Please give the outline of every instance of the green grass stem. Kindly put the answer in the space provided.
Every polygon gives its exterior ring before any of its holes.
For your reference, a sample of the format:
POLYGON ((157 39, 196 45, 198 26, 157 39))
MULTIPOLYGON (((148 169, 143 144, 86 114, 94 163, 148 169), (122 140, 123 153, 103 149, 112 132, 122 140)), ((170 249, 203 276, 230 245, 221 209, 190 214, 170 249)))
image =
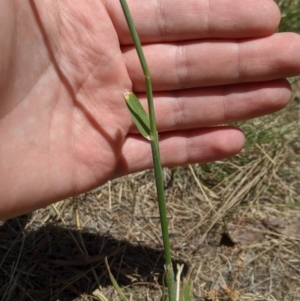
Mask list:
POLYGON ((154 169, 158 200, 162 232, 164 248, 166 279, 168 288, 169 298, 170 301, 176 301, 175 291, 174 273, 172 264, 168 230, 168 225, 166 209, 166 205, 163 182, 163 176, 160 155, 158 136, 156 125, 152 88, 150 73, 142 48, 136 29, 127 4, 126 0, 120 0, 125 17, 134 43, 144 74, 145 78, 150 124, 150 138, 153 160, 154 169))

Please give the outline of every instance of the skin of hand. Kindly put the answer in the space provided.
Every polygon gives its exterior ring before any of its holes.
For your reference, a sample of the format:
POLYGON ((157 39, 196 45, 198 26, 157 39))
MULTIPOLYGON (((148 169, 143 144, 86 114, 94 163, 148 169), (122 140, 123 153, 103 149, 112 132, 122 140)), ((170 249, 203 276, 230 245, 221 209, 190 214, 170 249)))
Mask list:
MULTIPOLYGON (((5 219, 26 213, 67 197, 88 191, 114 178, 152 167, 151 149, 148 142, 141 138, 133 124, 123 97, 123 92, 132 89, 146 106, 144 78, 120 5, 119 1, 92 0, 80 1, 60 0, 16 0, 0 2, 0 218, 5 219)), ((277 111, 288 103, 291 92, 286 77, 300 75, 300 37, 292 33, 274 34, 280 20, 280 13, 273 0, 235 0, 233 5, 231 0, 151 0, 147 1, 127 0, 141 39, 152 77, 156 114, 163 164, 167 166, 217 160, 231 156, 239 152, 244 145, 244 136, 239 129, 231 127, 219 127, 224 123, 252 118, 277 111)))

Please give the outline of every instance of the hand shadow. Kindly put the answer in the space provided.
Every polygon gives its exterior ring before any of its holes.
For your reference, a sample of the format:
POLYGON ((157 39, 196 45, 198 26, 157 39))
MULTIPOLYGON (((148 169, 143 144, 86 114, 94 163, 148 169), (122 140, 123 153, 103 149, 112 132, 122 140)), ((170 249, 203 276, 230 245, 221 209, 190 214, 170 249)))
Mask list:
MULTIPOLYGON (((83 294, 91 294, 100 284, 103 288, 111 284, 104 260, 106 256, 111 270, 119 285, 124 286, 131 284, 162 285, 164 261, 162 250, 153 249, 144 245, 134 245, 129 242, 116 239, 109 235, 100 235, 96 233, 82 232, 70 228, 49 224, 30 231, 23 230, 30 216, 26 215, 6 221, 0 228, 0 296, 0 300, 26 301, 31 300, 49 301, 50 300, 71 301, 83 294)), ((186 275, 188 269, 186 263, 182 276, 186 275)), ((174 265, 183 263, 177 260, 174 265)))

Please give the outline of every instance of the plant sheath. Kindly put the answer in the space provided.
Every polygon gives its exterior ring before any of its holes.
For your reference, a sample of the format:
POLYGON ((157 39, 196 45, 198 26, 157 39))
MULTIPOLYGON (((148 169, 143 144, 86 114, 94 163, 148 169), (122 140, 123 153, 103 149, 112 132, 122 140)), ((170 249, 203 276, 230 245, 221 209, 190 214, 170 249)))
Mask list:
POLYGON ((172 264, 168 230, 168 223, 167 219, 165 195, 164 193, 163 176, 161 163, 159 146, 158 135, 156 125, 155 114, 154 109, 152 87, 149 69, 143 52, 142 47, 129 10, 126 0, 120 0, 121 5, 130 31, 138 56, 142 67, 145 78, 146 89, 148 106, 150 123, 150 138, 153 160, 154 169, 157 192, 159 207, 161 225, 163 238, 165 261, 166 280, 167 282, 169 297, 169 301, 175 301, 175 292, 174 273, 172 264))

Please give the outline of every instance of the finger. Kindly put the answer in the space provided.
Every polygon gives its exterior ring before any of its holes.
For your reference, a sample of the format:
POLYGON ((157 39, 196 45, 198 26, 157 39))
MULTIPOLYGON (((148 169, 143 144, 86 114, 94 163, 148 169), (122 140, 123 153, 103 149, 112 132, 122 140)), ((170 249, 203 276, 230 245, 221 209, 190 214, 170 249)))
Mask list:
MULTIPOLYGON (((149 67, 154 90, 159 91, 192 88, 208 86, 222 85, 243 82, 253 82, 270 80, 298 75, 300 72, 300 58, 298 54, 300 47, 300 36, 292 33, 283 33, 264 38, 253 40, 231 41, 217 40, 209 40, 190 43, 145 45, 144 50, 149 67)), ((124 54, 128 71, 133 84, 134 91, 145 91, 144 77, 135 50, 131 47, 125 47, 124 54)))
MULTIPOLYGON (((184 1, 178 0, 156 0, 144 1, 128 0, 129 7, 142 42, 146 43, 164 41, 175 41, 190 40, 202 38, 245 38, 269 35, 275 31, 280 21, 280 12, 274 1, 268 0, 235 0, 234 3, 230 0, 199 1, 189 0, 184 1)), ((120 5, 119 1, 107 1, 106 5, 118 34, 121 44, 125 45, 132 44, 132 40, 129 33, 120 5)))
MULTIPOLYGON (((184 164, 203 162, 213 161, 226 158, 234 155, 240 151, 244 144, 244 135, 240 130, 230 127, 225 128, 213 128, 190 131, 168 133, 160 135, 160 145, 161 157, 163 166, 186 165, 184 164)), ((119 177, 131 173, 137 172, 146 169, 152 168, 152 157, 149 142, 137 135, 131 135, 126 139, 119 164, 114 177, 119 177)))
MULTIPOLYGON (((154 95, 156 119, 159 132, 214 126, 230 122, 240 121, 249 119, 272 113, 285 107, 291 96, 291 90, 290 85, 287 80, 283 79, 269 82, 257 83, 251 83, 186 90, 182 90, 174 92, 161 92, 154 95)), ((141 101, 146 110, 147 102, 145 94, 141 94, 137 96, 141 101)), ((130 131, 133 134, 138 132, 133 122, 130 131)))

